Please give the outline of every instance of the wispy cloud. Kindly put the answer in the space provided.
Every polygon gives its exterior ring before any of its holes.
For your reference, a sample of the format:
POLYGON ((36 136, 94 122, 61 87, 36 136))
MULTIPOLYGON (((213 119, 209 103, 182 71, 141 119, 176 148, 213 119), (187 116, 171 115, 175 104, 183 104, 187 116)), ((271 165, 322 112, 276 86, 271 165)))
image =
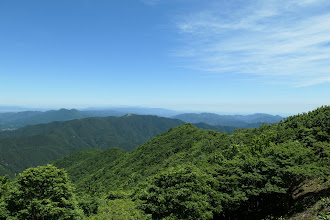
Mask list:
POLYGON ((247 1, 232 1, 237 5, 229 4, 224 1, 220 4, 215 4, 209 9, 180 17, 175 24, 179 32, 184 39, 185 45, 174 53, 178 56, 186 57, 193 63, 192 68, 200 69, 215 74, 243 74, 252 75, 258 78, 271 80, 272 82, 289 84, 293 86, 308 86, 321 83, 330 82, 330 2, 323 0, 255 0, 247 1))

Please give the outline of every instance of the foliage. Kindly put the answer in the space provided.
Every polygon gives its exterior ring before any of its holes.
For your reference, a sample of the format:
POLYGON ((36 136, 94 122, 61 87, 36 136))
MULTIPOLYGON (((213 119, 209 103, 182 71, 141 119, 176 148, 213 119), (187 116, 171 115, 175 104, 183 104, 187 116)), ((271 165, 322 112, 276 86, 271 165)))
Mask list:
POLYGON ((83 212, 87 217, 97 213, 99 204, 99 198, 95 197, 93 197, 87 194, 85 194, 77 196, 78 204, 78 205, 83 211, 83 212))
POLYGON ((103 167, 119 158, 123 156, 127 153, 125 150, 118 148, 114 147, 103 151, 98 149, 89 149, 83 150, 66 157, 57 160, 52 163, 55 166, 59 168, 66 168, 66 171, 70 174, 70 179, 74 182, 78 182, 94 173, 103 167))
POLYGON ((5 200, 10 216, 20 219, 80 219, 82 215, 82 211, 78 208, 76 199, 73 191, 73 187, 68 180, 68 177, 64 170, 61 170, 51 165, 43 166, 35 168, 30 168, 20 174, 11 187, 9 195, 5 200))
POLYGON ((238 130, 238 127, 228 126, 211 125, 201 122, 199 123, 193 123, 194 126, 198 128, 200 128, 206 130, 216 130, 222 132, 229 133, 233 133, 237 128, 238 130))
POLYGON ((138 209, 137 204, 131 200, 127 199, 116 199, 114 200, 105 200, 104 199, 103 204, 101 204, 98 210, 97 214, 92 215, 88 218, 92 220, 114 219, 128 220, 133 219, 149 219, 149 218, 142 210, 138 209))
POLYGON ((198 157, 195 156, 195 153, 199 153, 200 149, 197 145, 196 148, 192 148, 192 145, 195 141, 202 140, 209 138, 214 139, 215 137, 223 137, 224 134, 213 131, 205 131, 188 124, 177 127, 173 128, 163 134, 158 136, 142 145, 137 149, 106 165, 96 172, 88 176, 84 179, 77 183, 77 187, 88 192, 100 191, 101 190, 106 191, 117 190, 118 188, 129 189, 136 186, 140 182, 144 181, 148 177, 156 174, 166 167, 170 167, 183 162, 182 160, 187 161, 193 160, 200 161, 198 157), (180 152, 185 154, 183 156, 180 152))
POLYGON ((5 219, 7 218, 9 213, 6 207, 6 204, 4 200, 7 197, 8 193, 8 187, 10 183, 10 179, 9 179, 8 175, 4 176, 0 176, 0 219, 5 219))
POLYGON ((147 213, 152 214, 152 219, 160 219, 164 218, 169 219, 212 219, 214 211, 218 212, 221 211, 221 206, 218 206, 217 202, 219 198, 219 193, 214 190, 216 183, 212 176, 193 166, 181 167, 171 168, 154 176, 149 179, 145 187, 144 187, 138 191, 136 197, 143 201, 142 209, 147 213))
POLYGON ((330 197, 326 197, 324 198, 323 198, 318 202, 321 210, 322 210, 324 211, 319 211, 318 214, 318 218, 321 220, 329 220, 330 218, 330 197))

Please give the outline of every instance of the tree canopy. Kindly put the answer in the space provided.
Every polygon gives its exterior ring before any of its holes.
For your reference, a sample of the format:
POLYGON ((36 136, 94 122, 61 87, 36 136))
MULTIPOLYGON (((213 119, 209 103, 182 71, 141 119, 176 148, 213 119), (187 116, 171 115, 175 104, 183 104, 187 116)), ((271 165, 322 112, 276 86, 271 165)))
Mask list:
POLYGON ((76 199, 73 190, 73 186, 69 181, 66 172, 51 165, 44 166, 40 166, 36 168, 30 168, 21 173, 17 179, 13 182, 6 198, 5 197, 6 207, 10 217, 21 219, 33 219, 37 220, 42 219, 80 219, 82 212, 78 207, 76 199))

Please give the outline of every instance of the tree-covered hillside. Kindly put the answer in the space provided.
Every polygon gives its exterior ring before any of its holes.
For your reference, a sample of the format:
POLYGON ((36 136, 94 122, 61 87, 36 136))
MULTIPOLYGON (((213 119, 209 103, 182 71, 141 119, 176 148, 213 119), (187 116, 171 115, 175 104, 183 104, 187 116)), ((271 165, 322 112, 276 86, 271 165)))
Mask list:
POLYGON ((129 151, 159 134, 173 127, 183 124, 180 120, 164 118, 153 116, 126 115, 122 117, 93 118, 89 118, 64 122, 55 122, 47 124, 28 126, 14 131, 0 132, 0 174, 8 174, 12 175, 17 174, 27 168, 43 164, 77 151, 89 148, 105 149, 113 147, 119 147, 129 151))
POLYGON ((70 164, 70 156, 55 162, 59 167, 64 168, 74 177, 74 182, 80 192, 91 193, 92 197, 104 197, 106 202, 99 206, 99 215, 103 215, 106 208, 115 202, 132 201, 145 213, 155 219, 260 219, 284 216, 291 210, 299 210, 305 208, 296 206, 297 202, 304 200, 299 195, 316 201, 323 197, 323 204, 314 214, 328 216, 327 211, 330 204, 326 202, 329 192, 328 177, 330 173, 330 107, 322 107, 311 112, 290 117, 278 124, 264 125, 256 129, 240 129, 231 134, 220 133, 215 131, 198 129, 191 124, 187 124, 173 128, 143 144, 131 152, 112 156, 110 151, 105 152, 110 156, 108 162, 94 166, 98 169, 88 169, 89 163, 97 156, 86 156, 80 166, 70 164), (303 193, 302 185, 311 180, 318 180, 322 186, 313 192, 303 193), (84 171, 79 178, 79 171, 84 171))
POLYGON ((65 168, 66 171, 70 173, 71 180, 75 182, 79 182, 88 176, 96 172, 121 157, 127 153, 124 149, 114 147, 106 150, 94 149, 86 149, 69 155, 63 158, 61 158, 53 162, 52 164, 59 168, 65 168))

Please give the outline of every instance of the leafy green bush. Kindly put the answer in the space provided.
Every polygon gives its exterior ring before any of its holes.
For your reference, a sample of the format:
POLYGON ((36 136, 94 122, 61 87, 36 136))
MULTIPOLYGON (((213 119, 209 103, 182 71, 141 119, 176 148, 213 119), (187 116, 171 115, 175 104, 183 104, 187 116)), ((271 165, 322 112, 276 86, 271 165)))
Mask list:
POLYGON ((212 177, 212 176, 193 166, 178 166, 180 167, 171 168, 156 175, 149 179, 145 187, 136 193, 136 198, 140 199, 143 203, 141 207, 146 213, 151 214, 153 219, 160 219, 164 218, 169 219, 211 219, 213 216, 213 212, 221 212, 221 206, 217 204, 219 193, 214 190, 216 183, 212 177))
POLYGON ((137 208, 137 203, 132 201, 133 200, 125 199, 116 199, 114 200, 104 200, 103 202, 98 209, 98 210, 97 214, 91 215, 88 219, 94 220, 115 219, 125 220, 138 219, 142 220, 145 219, 150 219, 144 212, 137 208))
POLYGON ((41 166, 35 168, 30 168, 21 173, 11 186, 8 197, 5 200, 9 212, 9 216, 21 219, 82 219, 82 211, 78 208, 76 199, 73 190, 72 184, 68 181, 68 177, 65 171, 57 168, 51 165, 41 166))

